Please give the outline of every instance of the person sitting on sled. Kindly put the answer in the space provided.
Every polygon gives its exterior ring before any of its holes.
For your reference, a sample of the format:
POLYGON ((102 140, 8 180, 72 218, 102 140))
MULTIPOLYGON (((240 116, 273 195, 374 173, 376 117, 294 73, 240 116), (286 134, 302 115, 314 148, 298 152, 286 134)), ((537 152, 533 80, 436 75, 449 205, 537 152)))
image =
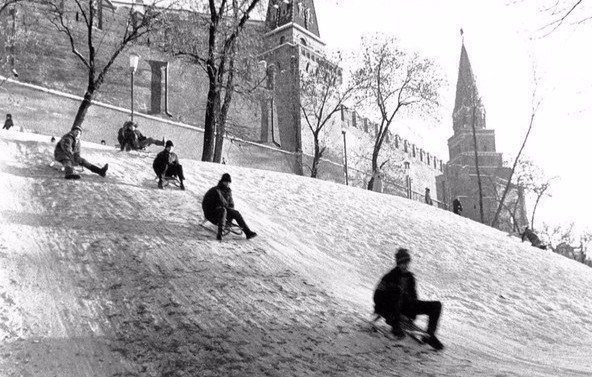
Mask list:
POLYGON ((64 135, 56 145, 54 152, 54 159, 63 165, 65 169, 65 179, 81 179, 80 175, 74 173, 74 166, 81 166, 102 177, 105 177, 108 169, 108 164, 106 164, 101 168, 89 162, 85 159, 81 157, 81 140, 82 128, 79 126, 73 126, 70 132, 64 135))
POLYGON ((159 179, 158 184, 159 189, 163 189, 163 178, 176 177, 179 179, 180 187, 181 190, 185 190, 183 168, 178 159, 177 155, 172 150, 174 146, 172 140, 166 140, 165 149, 158 154, 153 162, 153 169, 159 179))
POLYGON ((385 319, 386 323, 392 326, 392 333, 399 338, 406 336, 401 327, 401 314, 413 321, 418 314, 428 314, 429 320, 427 331, 428 336, 422 340, 436 349, 443 349, 442 345, 435 335, 439 319, 441 313, 442 305, 440 301, 423 301, 418 299, 416 289, 415 277, 408 269, 411 258, 408 250, 404 248, 399 248, 396 254, 396 267, 382 277, 375 291, 374 295, 375 313, 381 316, 385 319))
POLYGON ((258 234, 250 230, 239 211, 234 208, 234 204, 230 187, 231 179, 229 174, 225 172, 222 176, 218 184, 207 191, 202 201, 202 208, 206 219, 212 223, 218 226, 218 230, 216 239, 221 240, 223 231, 226 224, 236 220, 238 225, 244 232, 248 240, 254 237, 258 234))
POLYGON ((121 151, 126 150, 141 150, 153 144, 159 146, 165 146, 164 137, 161 141, 153 138, 144 136, 138 129, 138 124, 131 121, 126 121, 123 126, 119 129, 118 134, 118 142, 120 143, 120 147, 121 151))

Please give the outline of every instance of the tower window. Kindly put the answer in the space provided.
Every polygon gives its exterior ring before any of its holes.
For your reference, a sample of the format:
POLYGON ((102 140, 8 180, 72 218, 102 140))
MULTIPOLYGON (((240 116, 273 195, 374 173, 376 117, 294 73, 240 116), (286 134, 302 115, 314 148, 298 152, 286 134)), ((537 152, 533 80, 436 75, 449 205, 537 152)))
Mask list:
POLYGON ((284 44, 285 42, 285 36, 281 36, 280 39, 280 45, 284 44))
POLYGON ((300 42, 303 46, 307 46, 307 43, 305 39, 304 38, 300 38, 300 42))

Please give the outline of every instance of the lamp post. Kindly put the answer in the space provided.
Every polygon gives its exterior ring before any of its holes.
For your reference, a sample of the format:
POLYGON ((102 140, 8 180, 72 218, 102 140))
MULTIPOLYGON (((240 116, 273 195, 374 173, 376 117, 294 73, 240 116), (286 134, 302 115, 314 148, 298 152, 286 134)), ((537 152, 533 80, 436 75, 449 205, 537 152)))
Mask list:
POLYGON ((131 53, 129 57, 129 64, 131 76, 131 120, 133 123, 134 107, 134 74, 137 68, 140 56, 138 54, 132 53, 131 53))
POLYGON ((404 161, 404 166, 406 181, 407 198, 411 199, 411 192, 412 194, 411 186, 410 169, 410 162, 408 161, 404 161))
POLYGON ((344 147, 344 162, 345 178, 345 182, 347 186, 348 184, 348 170, 347 153, 346 134, 347 130, 345 126, 346 125, 342 125, 341 131, 342 131, 344 147))

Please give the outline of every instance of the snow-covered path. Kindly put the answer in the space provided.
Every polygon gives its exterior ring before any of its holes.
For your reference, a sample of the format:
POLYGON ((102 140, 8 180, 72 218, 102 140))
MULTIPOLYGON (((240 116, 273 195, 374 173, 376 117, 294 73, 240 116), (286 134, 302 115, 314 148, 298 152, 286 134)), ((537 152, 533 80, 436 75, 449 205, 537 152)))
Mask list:
POLYGON ((529 247, 503 233, 449 213, 415 202, 322 181, 273 172, 183 160, 188 191, 156 190, 151 167, 153 156, 121 153, 99 145, 84 145, 83 154, 91 162, 111 164, 106 178, 85 173, 81 182, 67 182, 51 167, 53 146, 46 136, 6 132, 0 135, 0 376, 109 376, 116 375, 159 376, 299 376, 322 375, 367 376, 403 375, 466 376, 484 375, 561 376, 592 375, 592 269, 552 253, 529 247), (445 306, 438 335, 448 348, 437 354, 408 340, 398 343, 368 331, 372 308, 372 291, 379 277, 392 267, 397 246, 410 247, 421 299, 442 299, 445 306), (201 196, 225 171, 231 174, 236 205, 259 236, 249 241, 236 237, 218 243, 211 232, 201 227, 201 196))

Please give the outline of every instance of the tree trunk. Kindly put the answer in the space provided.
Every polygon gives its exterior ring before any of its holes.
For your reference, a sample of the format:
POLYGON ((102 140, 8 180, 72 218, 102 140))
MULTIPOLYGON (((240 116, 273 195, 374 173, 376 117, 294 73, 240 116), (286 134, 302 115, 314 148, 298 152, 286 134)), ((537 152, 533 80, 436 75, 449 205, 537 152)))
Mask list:
POLYGON ((378 161, 377 163, 379 150, 375 147, 374 151, 373 151, 371 163, 372 169, 372 176, 368 183, 367 189, 371 191, 373 190, 374 186, 374 178, 376 174, 378 171, 378 161))
MULTIPOLYGON (((478 152, 478 148, 476 135, 475 118, 475 110, 476 112, 475 106, 473 106, 472 121, 472 130, 474 146, 475 162, 477 177, 478 188, 479 200, 480 222, 484 224, 483 194, 481 177, 479 165, 478 152)), ((495 186, 495 181, 493 183, 495 186)))
POLYGON ((86 92, 76 114, 72 127, 72 128, 76 126, 81 127, 86 115, 87 111, 92 104, 92 99, 94 95, 94 89, 88 88, 86 92))
POLYGON ((235 57, 234 52, 234 46, 229 59, 227 74, 227 81, 225 87, 224 101, 219 112, 216 130, 215 146, 214 151, 213 162, 220 163, 222 159, 222 156, 226 123, 229 109, 232 99, 234 88, 234 61, 235 57))
POLYGON ((533 212, 532 212, 530 225, 532 230, 534 230, 534 223, 535 215, 539 202, 543 195, 546 190, 546 186, 538 195, 533 208, 533 212))
POLYGON ((207 98, 204 127, 204 134, 202 156, 202 161, 206 161, 211 162, 213 158, 215 132, 216 128, 216 113, 215 109, 219 94, 215 78, 213 75, 209 77, 209 86, 207 98))
POLYGON ((318 167, 320 159, 322 155, 319 145, 318 134, 314 134, 313 136, 314 144, 314 153, 311 171, 311 178, 317 178, 318 172, 318 167))

